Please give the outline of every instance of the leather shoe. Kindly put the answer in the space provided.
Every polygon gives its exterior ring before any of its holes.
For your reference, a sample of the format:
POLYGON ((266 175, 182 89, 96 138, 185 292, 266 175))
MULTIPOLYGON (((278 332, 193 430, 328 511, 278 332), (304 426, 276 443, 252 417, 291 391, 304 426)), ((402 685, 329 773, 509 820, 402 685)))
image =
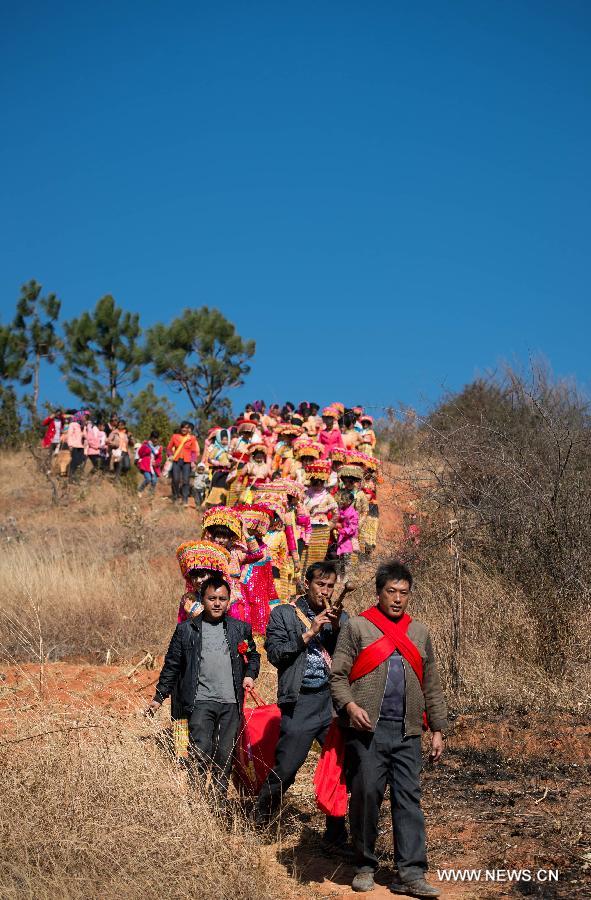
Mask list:
POLYGON ((409 882, 403 882, 400 880, 394 880, 390 886, 390 891, 396 894, 419 898, 435 898, 440 896, 441 892, 437 887, 429 885, 423 877, 409 882))
POLYGON ((374 889, 375 885, 374 879, 374 875, 372 871, 364 871, 356 874, 351 885, 353 891, 360 892, 368 892, 374 889))

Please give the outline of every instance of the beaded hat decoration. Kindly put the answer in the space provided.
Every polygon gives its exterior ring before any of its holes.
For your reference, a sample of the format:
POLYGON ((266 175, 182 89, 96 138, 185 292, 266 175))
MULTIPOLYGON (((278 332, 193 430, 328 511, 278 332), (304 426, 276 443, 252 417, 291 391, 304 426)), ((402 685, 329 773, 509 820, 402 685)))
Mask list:
POLYGON ((348 450, 341 448, 334 448, 330 453, 330 457, 333 462, 339 462, 343 463, 347 461, 347 456, 348 450))
POLYGON ((361 414, 359 418, 360 422, 362 422, 368 421, 373 427, 373 417, 367 414, 361 414))
POLYGON ((214 573, 219 573, 225 580, 229 581, 231 556, 228 550, 213 542, 205 540, 183 542, 177 549, 176 554, 182 574, 185 579, 192 569, 203 569, 210 570, 214 573))
POLYGON ((281 423, 275 427, 276 433, 281 436, 288 436, 293 435, 294 437, 298 437, 302 434, 303 430, 301 426, 290 423, 281 423))
POLYGON ((376 458, 360 451, 355 450, 350 452, 347 461, 350 465, 361 466, 369 471, 376 472, 378 469, 379 464, 376 458))
POLYGON ((333 402, 331 405, 333 409, 337 410, 340 416, 344 413, 345 409, 345 405, 339 402, 333 402))
POLYGON ((238 422, 237 421, 236 425, 238 433, 248 433, 252 432, 256 430, 257 425, 256 421, 242 420, 238 422))
POLYGON ((288 496, 296 498, 299 502, 303 501, 305 494, 305 490, 304 486, 297 482, 287 479, 278 479, 268 485, 283 492, 288 496))
POLYGON ((322 450, 322 446, 316 442, 308 440, 301 440, 303 441, 298 441, 294 447, 295 454, 297 459, 301 459, 303 457, 310 457, 317 459, 321 456, 322 450))
POLYGON ((323 409, 322 413, 322 417, 339 418, 339 411, 334 406, 330 406, 323 409))
POLYGON ((267 453, 267 449, 264 443, 260 442, 254 442, 249 445, 247 450, 248 454, 252 456, 256 452, 260 452, 266 455, 267 453))
POLYGON ((282 519, 286 511, 286 496, 280 492, 272 493, 268 491, 263 491, 258 489, 253 495, 254 504, 262 503, 270 510, 282 519))
POLYGON ((338 474, 340 478, 348 477, 361 480, 363 479, 363 469, 359 466, 347 464, 340 468, 338 474))
POLYGON ((204 513, 203 520, 203 530, 216 526, 222 526, 228 529, 240 540, 242 537, 242 526, 241 521, 234 508, 223 506, 213 506, 204 513))
POLYGON ((315 479, 326 481, 330 477, 331 471, 331 463, 327 460, 316 460, 308 465, 306 468, 306 474, 310 480, 315 479))
POLYGON ((239 515, 245 527, 256 530, 261 533, 265 533, 268 529, 274 512, 264 504, 258 503, 256 504, 236 504, 233 508, 239 515))

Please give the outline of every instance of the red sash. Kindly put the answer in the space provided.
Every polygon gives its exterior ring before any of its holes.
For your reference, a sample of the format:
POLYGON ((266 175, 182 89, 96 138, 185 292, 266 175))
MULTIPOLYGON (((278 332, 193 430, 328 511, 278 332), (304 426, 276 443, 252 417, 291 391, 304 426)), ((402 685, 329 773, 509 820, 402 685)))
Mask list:
POLYGON ((350 683, 371 672, 387 659, 397 650, 412 668, 422 687, 423 679, 423 661, 418 649, 406 634, 409 625, 412 620, 406 613, 396 623, 390 619, 376 606, 359 614, 382 631, 383 636, 361 651, 357 657, 350 671, 349 678, 350 683))

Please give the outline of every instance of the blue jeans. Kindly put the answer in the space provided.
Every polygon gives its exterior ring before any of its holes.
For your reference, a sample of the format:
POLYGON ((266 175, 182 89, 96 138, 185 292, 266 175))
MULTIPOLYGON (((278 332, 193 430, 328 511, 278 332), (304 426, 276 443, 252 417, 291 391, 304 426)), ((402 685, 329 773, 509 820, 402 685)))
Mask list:
POLYGON ((156 487, 158 478, 156 474, 148 471, 143 471, 144 482, 140 485, 139 490, 140 492, 144 490, 148 485, 151 487, 152 492, 154 492, 156 487))

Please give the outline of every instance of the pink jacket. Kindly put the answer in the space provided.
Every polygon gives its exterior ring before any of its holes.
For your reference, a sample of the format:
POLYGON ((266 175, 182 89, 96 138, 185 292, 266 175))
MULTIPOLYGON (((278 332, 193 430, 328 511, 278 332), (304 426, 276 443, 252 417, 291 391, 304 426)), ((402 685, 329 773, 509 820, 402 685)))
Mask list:
POLYGON ((338 524, 337 551, 337 555, 348 554, 358 551, 358 529, 359 519, 358 514, 353 505, 339 511, 338 524))
POLYGON ((104 433, 99 430, 97 426, 89 423, 86 427, 85 431, 86 439, 85 454, 88 456, 94 456, 99 455, 103 443, 104 433))
POLYGON ((67 445, 70 449, 75 448, 83 448, 83 433, 80 424, 75 421, 71 421, 67 429, 66 436, 67 445))
POLYGON ((322 430, 317 438, 323 447, 323 458, 327 458, 332 450, 338 448, 344 448, 344 444, 341 432, 335 424, 331 431, 322 430))

